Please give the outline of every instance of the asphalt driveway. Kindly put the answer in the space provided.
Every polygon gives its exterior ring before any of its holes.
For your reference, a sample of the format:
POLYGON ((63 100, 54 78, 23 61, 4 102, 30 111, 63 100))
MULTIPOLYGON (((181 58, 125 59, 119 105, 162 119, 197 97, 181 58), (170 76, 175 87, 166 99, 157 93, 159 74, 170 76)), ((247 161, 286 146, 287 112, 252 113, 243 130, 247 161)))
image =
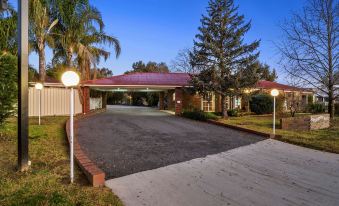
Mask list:
POLYGON ((246 133, 205 123, 190 120, 178 117, 151 108, 116 106, 109 106, 107 112, 88 118, 79 121, 77 133, 79 142, 81 146, 91 159, 96 162, 99 167, 104 170, 108 178, 115 178, 139 172, 158 168, 173 164, 207 156, 208 155, 215 154, 263 140, 262 137, 246 133))

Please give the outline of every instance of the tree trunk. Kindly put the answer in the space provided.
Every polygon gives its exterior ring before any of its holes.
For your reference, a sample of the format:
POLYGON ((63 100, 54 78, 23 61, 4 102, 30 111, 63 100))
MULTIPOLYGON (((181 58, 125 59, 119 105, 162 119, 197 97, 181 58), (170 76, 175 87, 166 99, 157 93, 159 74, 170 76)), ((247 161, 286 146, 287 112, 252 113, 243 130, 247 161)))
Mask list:
POLYGON ((221 98, 222 110, 222 114, 223 118, 227 119, 228 118, 227 109, 226 99, 227 101, 226 96, 227 95, 221 94, 221 98))
POLYGON ((98 69, 94 68, 93 75, 93 80, 96 80, 97 78, 97 70, 98 69))
POLYGON ((330 118, 333 120, 334 119, 335 111, 334 98, 334 94, 333 87, 330 87, 329 90, 329 95, 328 93, 329 97, 328 112, 330 114, 330 118))
POLYGON ((40 47, 43 49, 39 49, 38 56, 39 54, 39 81, 43 83, 44 82, 45 82, 46 73, 46 69, 45 54, 44 46, 40 47))
POLYGON ((72 65, 72 54, 71 49, 68 49, 66 52, 66 65, 69 67, 73 66, 72 65))

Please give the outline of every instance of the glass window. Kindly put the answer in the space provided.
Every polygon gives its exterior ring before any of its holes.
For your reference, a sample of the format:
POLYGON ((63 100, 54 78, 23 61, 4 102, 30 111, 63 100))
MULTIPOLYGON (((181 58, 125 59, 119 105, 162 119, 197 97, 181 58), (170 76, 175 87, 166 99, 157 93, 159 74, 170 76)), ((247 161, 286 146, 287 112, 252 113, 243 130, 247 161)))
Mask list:
POLYGON ((210 93, 206 95, 205 94, 202 100, 202 110, 205 112, 214 112, 215 110, 215 106, 214 95, 211 93, 210 93))

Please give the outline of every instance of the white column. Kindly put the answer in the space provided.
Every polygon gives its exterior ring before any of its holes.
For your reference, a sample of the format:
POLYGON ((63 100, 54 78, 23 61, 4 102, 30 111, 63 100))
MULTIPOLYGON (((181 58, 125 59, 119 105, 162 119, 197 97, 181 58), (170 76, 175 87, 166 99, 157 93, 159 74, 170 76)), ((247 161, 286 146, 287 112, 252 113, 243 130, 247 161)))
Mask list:
POLYGON ((275 115, 276 111, 276 98, 274 95, 273 113, 273 134, 275 134, 275 123, 276 119, 275 115))
POLYGON ((71 88, 70 101, 70 173, 71 183, 73 183, 74 179, 74 164, 73 149, 74 131, 73 119, 74 113, 74 93, 73 88, 71 88))
POLYGON ((39 109, 38 113, 39 117, 39 125, 41 125, 41 90, 40 89, 38 90, 39 94, 38 103, 39 109))

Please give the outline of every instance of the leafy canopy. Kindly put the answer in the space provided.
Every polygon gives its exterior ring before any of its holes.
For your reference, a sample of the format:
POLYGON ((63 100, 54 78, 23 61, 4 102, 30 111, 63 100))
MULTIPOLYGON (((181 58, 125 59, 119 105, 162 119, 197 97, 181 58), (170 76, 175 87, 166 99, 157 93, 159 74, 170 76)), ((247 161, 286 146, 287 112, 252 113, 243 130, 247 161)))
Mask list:
POLYGON ((3 124, 6 119, 15 113, 15 104, 17 101, 17 89, 18 91, 17 82, 17 76, 18 72, 17 67, 17 58, 14 56, 8 53, 0 53, 0 126, 3 124))
POLYGON ((169 71, 169 69, 166 63, 160 62, 162 63, 151 62, 151 61, 146 64, 144 62, 140 61, 133 63, 132 68, 133 69, 124 73, 126 74, 130 73, 134 73, 141 72, 139 73, 149 72, 164 73, 168 73, 169 71))

